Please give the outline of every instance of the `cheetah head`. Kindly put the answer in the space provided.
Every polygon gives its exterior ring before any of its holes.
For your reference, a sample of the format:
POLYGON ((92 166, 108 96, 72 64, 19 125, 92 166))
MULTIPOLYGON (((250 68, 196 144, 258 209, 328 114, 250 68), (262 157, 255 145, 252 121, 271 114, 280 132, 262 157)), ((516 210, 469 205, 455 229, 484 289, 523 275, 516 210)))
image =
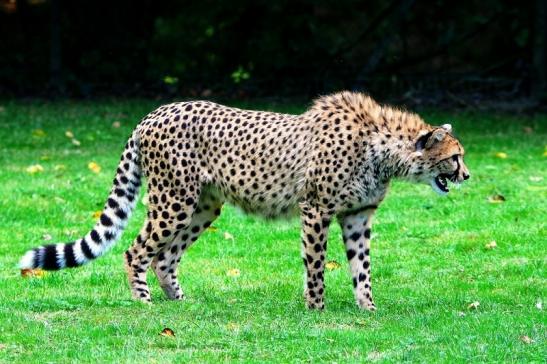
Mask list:
POLYGON ((446 195, 449 191, 447 180, 457 185, 470 178, 469 172, 463 160, 464 150, 461 144, 451 133, 452 128, 450 124, 445 124, 440 127, 436 127, 429 131, 421 131, 415 141, 414 148, 415 148, 413 161, 409 172, 409 177, 416 182, 428 183, 432 186, 433 190, 442 195, 446 195))

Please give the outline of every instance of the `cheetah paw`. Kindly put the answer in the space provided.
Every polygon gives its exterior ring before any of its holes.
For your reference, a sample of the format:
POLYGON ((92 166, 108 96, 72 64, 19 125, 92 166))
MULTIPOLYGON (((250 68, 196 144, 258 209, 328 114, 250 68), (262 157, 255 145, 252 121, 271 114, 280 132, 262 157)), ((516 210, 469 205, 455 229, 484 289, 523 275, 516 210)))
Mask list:
POLYGON ((370 301, 360 300, 359 299, 357 303, 359 307, 359 308, 363 310, 371 311, 371 312, 376 310, 376 307, 374 303, 370 301))

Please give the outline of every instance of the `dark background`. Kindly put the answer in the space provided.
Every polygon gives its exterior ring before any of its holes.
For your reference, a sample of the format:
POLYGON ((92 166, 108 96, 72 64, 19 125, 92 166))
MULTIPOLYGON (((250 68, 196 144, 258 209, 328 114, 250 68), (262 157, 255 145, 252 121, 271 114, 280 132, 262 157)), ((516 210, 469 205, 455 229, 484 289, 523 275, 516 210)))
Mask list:
POLYGON ((246 0, 216 1, 209 0, 189 1, 115 0, 110 1, 28 0, 0 0, 0 97, 101 97, 105 96, 242 98, 249 97, 308 97, 343 89, 361 90, 385 100, 402 100, 413 104, 492 105, 524 104, 532 108, 542 107, 547 95, 546 29, 547 15, 545 0, 421 1, 417 0, 369 1, 341 0, 334 1, 246 0))

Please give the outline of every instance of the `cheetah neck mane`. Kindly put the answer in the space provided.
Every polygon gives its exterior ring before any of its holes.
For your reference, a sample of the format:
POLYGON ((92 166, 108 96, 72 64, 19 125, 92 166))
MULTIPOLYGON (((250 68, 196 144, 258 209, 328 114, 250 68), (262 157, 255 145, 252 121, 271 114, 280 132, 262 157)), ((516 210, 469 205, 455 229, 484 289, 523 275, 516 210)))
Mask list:
POLYGON ((422 133, 431 131, 433 127, 427 123, 417 114, 394 107, 380 104, 366 94, 355 92, 345 91, 317 98, 309 111, 322 119, 335 120, 341 116, 355 123, 360 129, 366 142, 371 148, 381 152, 382 164, 382 170, 378 171, 381 178, 387 181, 392 177, 400 177, 405 175, 408 171, 411 156, 415 151, 415 138, 422 133))

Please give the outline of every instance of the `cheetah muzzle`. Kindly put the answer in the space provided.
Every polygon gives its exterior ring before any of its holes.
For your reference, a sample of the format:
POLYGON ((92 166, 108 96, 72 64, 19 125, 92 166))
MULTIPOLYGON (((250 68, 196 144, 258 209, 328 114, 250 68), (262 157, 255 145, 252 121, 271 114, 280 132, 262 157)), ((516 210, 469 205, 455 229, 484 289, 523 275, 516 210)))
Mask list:
POLYGON ((110 192, 98 221, 88 234, 71 242, 41 246, 28 251, 20 261, 20 268, 41 268, 51 270, 81 266, 104 254, 119 240, 137 201, 141 180, 146 179, 148 198, 146 221, 131 247, 123 255, 133 298, 145 302, 152 301, 146 279, 149 268, 155 273, 165 294, 172 300, 184 299, 184 294, 179 284, 177 268, 182 256, 221 213, 223 204, 228 201, 247 212, 273 218, 297 212, 301 220, 301 257, 305 268, 304 295, 308 308, 324 309, 324 280, 328 232, 331 221, 335 220, 340 224, 357 306, 366 310, 375 310, 372 291, 370 243, 373 216, 386 195, 391 180, 397 178, 413 182, 430 184, 434 190, 442 194, 449 193, 448 181, 458 184, 469 178, 462 145, 452 134, 451 125, 431 126, 415 114, 379 104, 369 97, 360 93, 343 92, 318 98, 307 111, 299 115, 237 109, 206 101, 180 102, 162 106, 145 117, 134 130, 125 147, 110 192))

